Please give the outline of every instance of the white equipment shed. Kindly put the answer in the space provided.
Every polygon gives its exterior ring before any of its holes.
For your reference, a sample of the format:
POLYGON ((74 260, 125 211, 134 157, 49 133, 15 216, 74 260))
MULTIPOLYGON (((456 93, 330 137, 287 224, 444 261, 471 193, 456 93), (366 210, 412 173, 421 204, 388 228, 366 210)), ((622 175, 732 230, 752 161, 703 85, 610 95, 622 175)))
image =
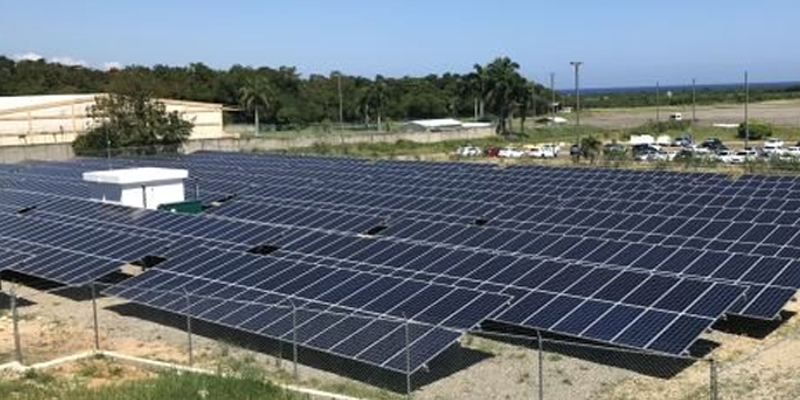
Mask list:
POLYGON ((91 183, 91 194, 92 198, 100 201, 118 204, 135 208, 157 209, 159 205, 180 202, 184 201, 184 181, 188 176, 188 170, 157 168, 134 168, 126 169, 87 172, 83 174, 83 180, 91 183))

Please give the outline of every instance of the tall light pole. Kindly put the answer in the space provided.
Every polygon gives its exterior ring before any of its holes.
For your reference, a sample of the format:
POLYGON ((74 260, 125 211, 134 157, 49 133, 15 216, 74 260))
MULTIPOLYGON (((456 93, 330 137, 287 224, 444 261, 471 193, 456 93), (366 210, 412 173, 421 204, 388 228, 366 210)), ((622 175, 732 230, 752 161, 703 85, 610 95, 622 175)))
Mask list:
POLYGON ((555 79, 555 73, 551 72, 550 75, 550 80, 551 100, 550 109, 551 113, 552 123, 555 123, 556 102, 556 98, 554 85, 555 79))
POLYGON ((338 89, 339 109, 339 113, 340 131, 344 131, 343 116, 343 96, 342 91, 341 72, 337 72, 337 85, 338 89))
POLYGON ((696 122, 696 80, 694 77, 692 80, 692 123, 696 122))
POLYGON ((660 122, 660 83, 658 80, 656 83, 656 121, 658 125, 660 122))
POLYGON ((745 103, 744 114, 745 120, 744 122, 745 126, 745 134, 744 147, 747 148, 750 134, 749 127, 749 80, 748 71, 745 71, 744 75, 745 93, 745 103))
POLYGON ((580 78, 579 73, 581 65, 582 67, 583 62, 578 61, 574 61, 569 63, 574 69, 575 82, 576 114, 576 125, 580 127, 580 78))

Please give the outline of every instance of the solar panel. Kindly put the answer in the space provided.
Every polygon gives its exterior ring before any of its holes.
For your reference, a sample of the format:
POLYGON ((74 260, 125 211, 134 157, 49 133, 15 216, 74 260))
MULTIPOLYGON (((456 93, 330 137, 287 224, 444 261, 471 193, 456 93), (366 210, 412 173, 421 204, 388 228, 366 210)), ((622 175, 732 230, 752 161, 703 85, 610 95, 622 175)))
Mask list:
MULTIPOLYGON (((800 284, 800 269, 793 259, 800 255, 800 239, 795 225, 800 217, 790 199, 800 193, 797 179, 772 180, 749 176, 731 182, 723 174, 708 174, 517 166, 501 169, 492 166, 451 163, 371 162, 362 160, 280 155, 268 156, 203 152, 181 157, 147 161, 155 166, 188 167, 207 198, 236 194, 235 198, 199 217, 152 212, 137 213, 80 201, 55 201, 81 194, 80 171, 107 166, 104 161, 86 160, 62 163, 35 163, 10 172, 0 172, 14 193, 5 197, 0 189, 0 210, 10 214, 15 206, 29 206, 33 200, 20 193, 53 192, 32 214, 44 225, 63 223, 105 230, 125 229, 132 236, 157 235, 172 246, 160 246, 170 257, 163 270, 216 280, 227 273, 223 267, 197 259, 177 262, 199 246, 232 249, 239 262, 256 256, 242 255, 249 247, 268 244, 279 252, 266 257, 282 273, 260 281, 287 296, 303 293, 307 300, 318 300, 320 285, 313 282, 345 280, 368 274, 382 299, 335 290, 328 296, 332 306, 379 312, 399 298, 424 291, 417 283, 468 291, 477 289, 513 297, 515 304, 491 317, 503 322, 618 345, 676 354, 683 351, 720 315, 726 312, 767 319, 774 318, 800 284), (375 231, 372 238, 357 236, 375 231), (335 297, 350 294, 349 301, 335 297)), ((79 241, 59 242, 64 250, 79 248, 93 255, 107 256, 102 242, 92 248, 79 241)), ((120 159, 118 165, 137 164, 140 160, 120 159)), ((444 307, 440 319, 457 311, 444 307)), ((53 236, 38 236, 36 240, 51 240, 53 236)), ((239 275, 248 268, 236 267, 239 275)))

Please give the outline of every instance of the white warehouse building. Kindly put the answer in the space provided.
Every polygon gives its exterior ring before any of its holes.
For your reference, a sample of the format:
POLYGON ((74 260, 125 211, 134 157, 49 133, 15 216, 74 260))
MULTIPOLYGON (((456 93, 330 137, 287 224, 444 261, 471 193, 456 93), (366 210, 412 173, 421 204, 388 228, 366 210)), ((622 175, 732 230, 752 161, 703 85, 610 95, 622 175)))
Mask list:
MULTIPOLYGON (((58 95, 11 96, 0 97, 0 146, 40 144, 69 143, 90 127, 93 121, 88 114, 88 108, 95 104, 95 98, 105 94, 64 94, 58 95)), ((166 99, 158 99, 165 105, 168 112, 176 111, 185 119, 194 123, 194 128, 190 139, 209 139, 227 137, 223 129, 223 117, 224 105, 218 104, 166 99)))

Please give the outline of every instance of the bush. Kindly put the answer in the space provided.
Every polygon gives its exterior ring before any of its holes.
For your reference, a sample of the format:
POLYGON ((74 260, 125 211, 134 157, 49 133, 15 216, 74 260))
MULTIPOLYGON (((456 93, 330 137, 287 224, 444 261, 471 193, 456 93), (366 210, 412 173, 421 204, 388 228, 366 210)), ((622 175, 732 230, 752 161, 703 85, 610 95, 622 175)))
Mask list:
POLYGON ((746 139, 746 135, 749 140, 762 140, 773 136, 775 131, 774 127, 770 124, 761 122, 749 122, 749 135, 747 135, 747 128, 744 123, 740 124, 738 130, 738 139, 746 139))

